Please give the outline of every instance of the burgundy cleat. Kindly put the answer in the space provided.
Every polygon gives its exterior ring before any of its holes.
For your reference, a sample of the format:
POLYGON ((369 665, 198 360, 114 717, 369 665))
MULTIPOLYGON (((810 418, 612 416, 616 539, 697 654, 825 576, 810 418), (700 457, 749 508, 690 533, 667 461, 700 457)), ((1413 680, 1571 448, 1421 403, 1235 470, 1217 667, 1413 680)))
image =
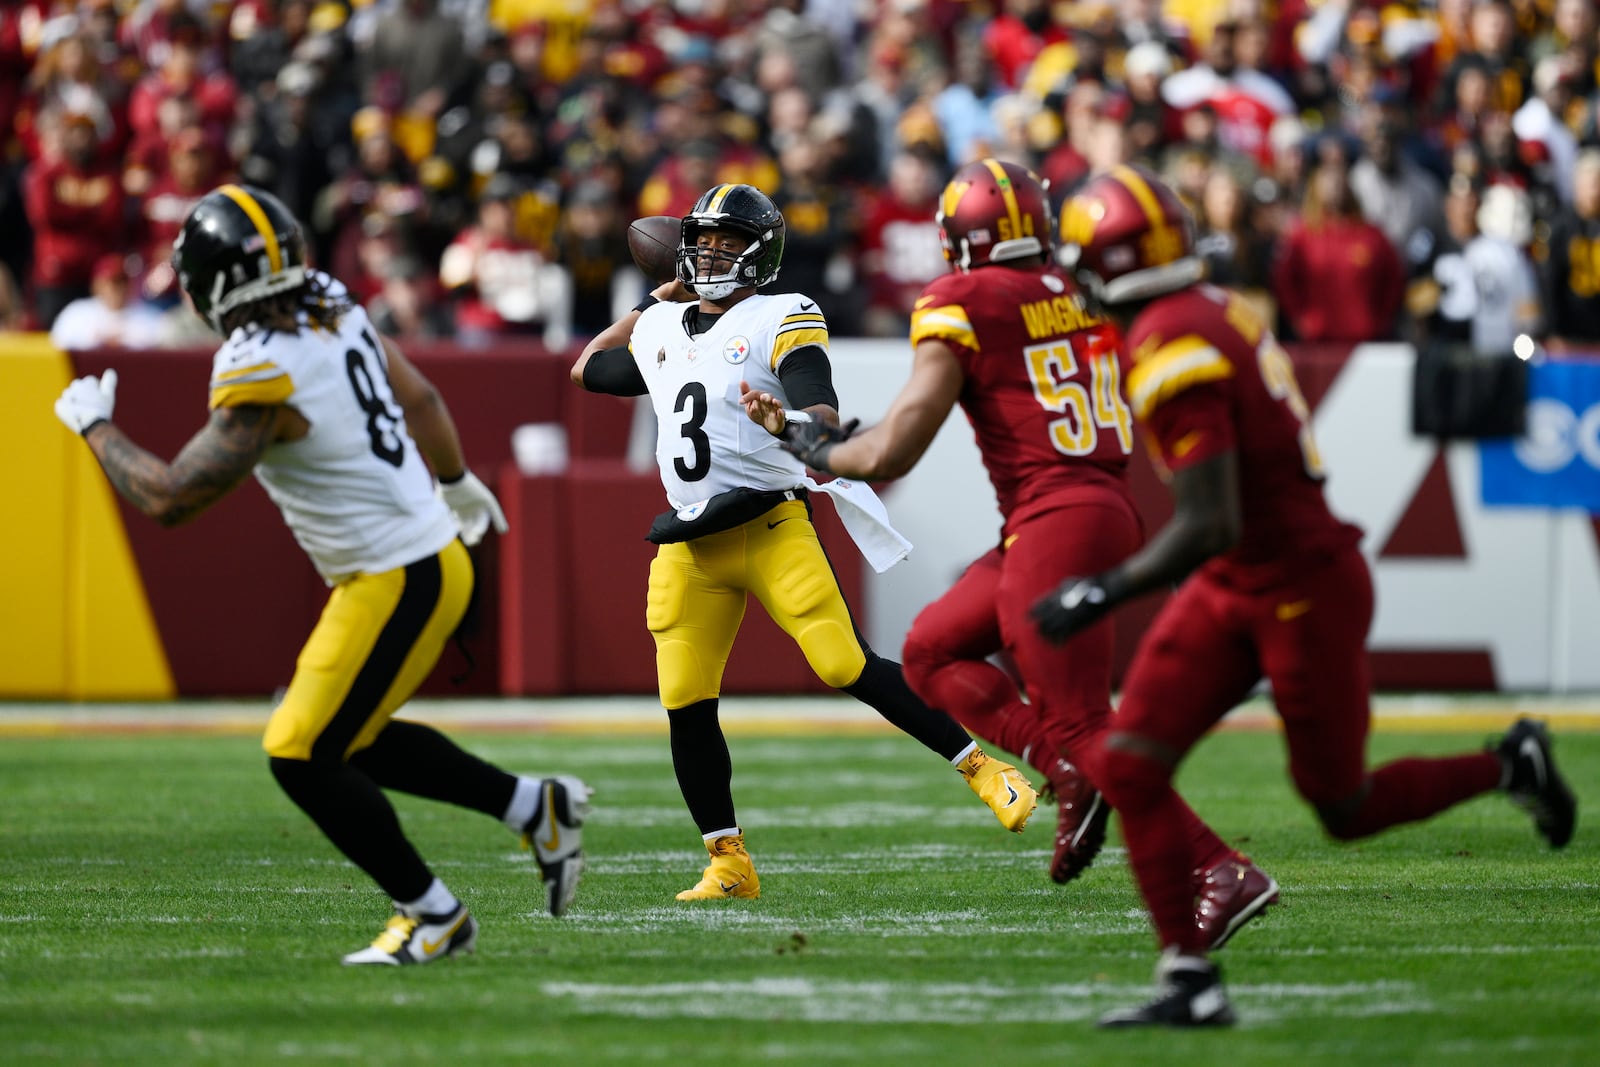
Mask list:
POLYGON ((1057 883, 1068 883, 1091 865, 1104 843, 1110 810, 1100 794, 1080 771, 1065 759, 1057 758, 1054 768, 1047 776, 1049 787, 1058 805, 1058 820, 1055 849, 1049 868, 1050 877, 1057 883))
POLYGON ((1236 854, 1208 868, 1195 872, 1197 902, 1196 924, 1210 950, 1220 949, 1244 925, 1279 899, 1279 887, 1275 880, 1245 857, 1236 854))

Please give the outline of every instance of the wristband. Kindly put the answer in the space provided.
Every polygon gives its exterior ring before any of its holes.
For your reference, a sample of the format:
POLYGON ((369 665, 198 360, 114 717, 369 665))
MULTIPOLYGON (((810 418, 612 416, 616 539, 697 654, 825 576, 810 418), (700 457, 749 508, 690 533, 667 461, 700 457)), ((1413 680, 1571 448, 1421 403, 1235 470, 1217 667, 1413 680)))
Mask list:
POLYGON ((438 480, 441 485, 452 485, 460 482, 468 475, 468 469, 464 466, 459 474, 451 478, 440 477, 438 480))
POLYGON ((650 307, 660 302, 660 300, 652 295, 648 295, 631 309, 635 312, 642 312, 646 310, 650 307))
POLYGON ((786 423, 805 424, 811 423, 815 421, 810 413, 804 411, 789 409, 785 409, 783 413, 785 417, 786 423))

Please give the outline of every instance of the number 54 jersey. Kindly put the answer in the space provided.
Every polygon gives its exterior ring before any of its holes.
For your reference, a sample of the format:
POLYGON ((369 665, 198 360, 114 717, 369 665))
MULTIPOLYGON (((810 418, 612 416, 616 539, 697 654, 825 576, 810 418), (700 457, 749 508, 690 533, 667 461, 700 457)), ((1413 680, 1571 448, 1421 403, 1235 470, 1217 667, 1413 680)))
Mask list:
POLYGON ((777 439, 747 417, 739 402, 741 381, 787 401, 777 369, 789 353, 808 346, 828 347, 827 323, 816 304, 800 294, 756 295, 736 303, 699 336, 690 336, 686 323, 695 304, 664 302, 646 308, 634 325, 629 348, 651 397, 658 423, 656 456, 668 500, 675 509, 684 509, 734 489, 787 490, 803 484, 804 465, 781 448, 777 439))
POLYGON ((449 510, 434 495, 432 477, 406 429, 403 413, 390 388, 384 349, 364 310, 354 305, 344 314, 336 333, 304 326, 297 332, 236 330, 215 355, 210 385, 210 406, 282 405, 294 408, 311 426, 303 438, 270 445, 256 466, 255 475, 324 579, 331 584, 354 574, 388 571, 442 550, 457 533, 449 510))
POLYGON ((1123 392, 1124 359, 1114 326, 1090 312, 1073 283, 1050 267, 1014 268, 996 265, 944 276, 926 285, 912 312, 911 343, 935 338, 949 346, 960 363, 965 380, 959 402, 968 417, 1008 530, 1034 514, 1108 491, 1126 495, 1125 469, 1134 438, 1133 420, 1123 392))

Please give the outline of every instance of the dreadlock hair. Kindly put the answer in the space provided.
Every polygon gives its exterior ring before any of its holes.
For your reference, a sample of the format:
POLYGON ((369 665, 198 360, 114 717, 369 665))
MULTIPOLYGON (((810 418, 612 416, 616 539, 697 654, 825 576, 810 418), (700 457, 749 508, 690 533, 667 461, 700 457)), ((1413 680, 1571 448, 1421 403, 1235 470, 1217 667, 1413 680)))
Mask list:
POLYGON ((294 332, 299 329, 302 313, 309 325, 318 330, 336 331, 344 315, 354 304, 347 290, 333 282, 325 273, 307 269, 304 284, 296 288, 243 304, 227 312, 221 319, 225 336, 241 327, 272 331, 294 332))

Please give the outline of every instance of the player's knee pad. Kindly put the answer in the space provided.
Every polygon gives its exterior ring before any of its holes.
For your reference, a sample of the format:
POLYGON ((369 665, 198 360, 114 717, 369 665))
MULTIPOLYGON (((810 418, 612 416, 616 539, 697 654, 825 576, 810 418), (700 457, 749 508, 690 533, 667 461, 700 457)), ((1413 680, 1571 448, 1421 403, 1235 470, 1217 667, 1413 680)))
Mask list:
POLYGON ((1106 801, 1116 811, 1138 811, 1149 804, 1149 799, 1160 795, 1170 788, 1172 769, 1149 755, 1121 748, 1102 747, 1095 762, 1097 774, 1092 777, 1106 801))
POLYGON ((271 715, 262 739, 262 747, 269 757, 294 761, 310 761, 318 731, 313 728, 308 718, 289 705, 279 705, 271 715))
POLYGON ((646 620, 648 629, 653 633, 662 633, 682 620, 687 599, 687 579, 679 568, 671 561, 659 556, 652 561, 647 589, 646 620))
POLYGON ((839 600, 839 609, 847 615, 837 581, 823 556, 813 542, 792 541, 779 548, 770 561, 769 584, 772 608, 783 614, 797 618, 805 616, 825 606, 831 600, 839 600))
POLYGON ((811 668, 826 685, 836 689, 842 689, 855 683, 861 676, 866 664, 866 655, 852 629, 831 620, 822 620, 810 624, 800 630, 797 640, 811 668))
POLYGON ((680 640, 658 640, 656 655, 659 695, 665 708, 680 708, 718 696, 720 680, 709 678, 701 658, 689 642, 680 640))

